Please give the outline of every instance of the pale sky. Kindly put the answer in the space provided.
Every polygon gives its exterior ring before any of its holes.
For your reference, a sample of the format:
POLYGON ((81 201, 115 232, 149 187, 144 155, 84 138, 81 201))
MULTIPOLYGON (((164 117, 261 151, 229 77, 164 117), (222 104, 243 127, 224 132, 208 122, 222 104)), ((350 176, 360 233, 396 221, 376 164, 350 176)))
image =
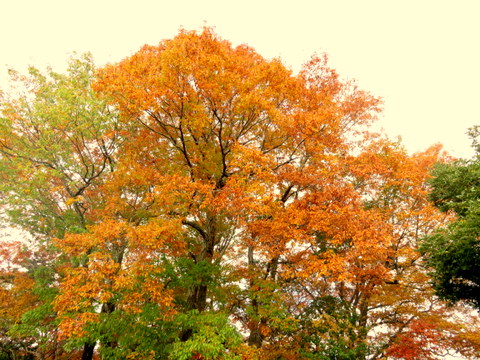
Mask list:
POLYGON ((37 66, 49 65, 61 70, 70 52, 92 51, 97 64, 118 61, 136 51, 144 44, 156 44, 163 39, 173 37, 180 27, 198 29, 205 24, 214 27, 218 35, 234 44, 247 43, 265 57, 280 57, 289 68, 296 69, 315 52, 329 54, 331 64, 344 78, 356 79, 361 88, 385 99, 384 111, 378 123, 392 138, 400 135, 410 152, 420 151, 435 143, 441 142, 449 152, 458 157, 470 157, 472 153, 466 131, 471 125, 480 124, 480 1, 404 0, 393 1, 353 0, 348 1, 300 0, 293 1, 275 0, 218 0, 133 0, 0 0, 0 32, 1 36, 0 65, 0 86, 4 87, 7 67, 23 70, 28 63, 37 66))

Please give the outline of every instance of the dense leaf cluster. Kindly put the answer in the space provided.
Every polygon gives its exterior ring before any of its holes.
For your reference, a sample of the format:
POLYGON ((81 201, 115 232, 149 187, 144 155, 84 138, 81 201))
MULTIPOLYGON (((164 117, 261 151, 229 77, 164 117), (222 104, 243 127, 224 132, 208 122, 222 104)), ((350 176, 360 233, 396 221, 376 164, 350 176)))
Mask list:
POLYGON ((480 232, 480 164, 476 158, 470 161, 460 160, 453 163, 437 165, 433 172, 434 178, 430 181, 432 188, 431 199, 438 208, 445 212, 452 212, 457 215, 457 220, 445 228, 439 230, 434 234, 425 239, 422 249, 428 254, 427 263, 436 271, 432 272, 435 290, 439 296, 453 302, 462 300, 472 303, 475 307, 480 308, 480 246, 479 242, 480 232))

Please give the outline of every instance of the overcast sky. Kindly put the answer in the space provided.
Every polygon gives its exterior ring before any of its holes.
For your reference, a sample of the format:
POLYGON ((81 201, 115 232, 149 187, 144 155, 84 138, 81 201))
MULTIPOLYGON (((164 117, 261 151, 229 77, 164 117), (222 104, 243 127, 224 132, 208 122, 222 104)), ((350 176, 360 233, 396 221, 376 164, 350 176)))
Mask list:
POLYGON ((6 68, 24 69, 27 63, 43 67, 46 63, 57 69, 63 67, 70 52, 92 51, 97 64, 118 61, 136 51, 144 44, 157 44, 160 40, 173 37, 180 27, 197 29, 204 25, 215 27, 217 34, 235 44, 246 43, 268 58, 281 57, 287 66, 296 69, 315 52, 329 54, 331 66, 337 69, 342 77, 357 80, 361 88, 384 98, 385 109, 378 123, 393 137, 400 135, 409 151, 419 151, 435 143, 441 142, 449 152, 458 157, 471 157, 470 142, 465 133, 469 126, 480 123, 479 89, 480 83, 480 1, 386 0, 377 1, 361 0, 342 1, 304 0, 287 1, 279 0, 218 0, 163 1, 143 0, 2 0, 0 7, 0 85, 4 88, 6 68))

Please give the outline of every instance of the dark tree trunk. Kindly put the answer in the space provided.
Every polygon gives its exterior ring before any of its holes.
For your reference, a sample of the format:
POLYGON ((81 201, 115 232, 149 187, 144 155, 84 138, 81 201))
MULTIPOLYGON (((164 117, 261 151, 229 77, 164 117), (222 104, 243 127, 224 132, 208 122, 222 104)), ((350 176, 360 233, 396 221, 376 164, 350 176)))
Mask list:
POLYGON ((207 291, 207 285, 203 284, 200 284, 195 286, 194 287, 187 301, 188 306, 187 304, 189 310, 197 310, 200 312, 204 311, 206 307, 207 291))
MULTIPOLYGON (((194 228, 199 232, 204 244, 202 251, 197 258, 197 261, 207 262, 208 264, 212 264, 214 255, 214 249, 216 242, 216 220, 214 216, 209 216, 203 229, 198 226, 194 228)), ((207 303, 207 293, 208 287, 207 280, 201 279, 199 283, 194 286, 188 300, 188 306, 190 310, 197 310, 201 312, 205 310, 207 303)), ((206 274, 207 279, 210 274, 206 274)))
MULTIPOLYGON (((250 327, 250 333, 248 339, 248 345, 250 346, 254 346, 258 348, 261 348, 263 344, 264 336, 261 331, 262 327, 266 325, 266 319, 263 318, 261 319, 250 327)), ((253 305, 257 305, 257 310, 258 308, 258 303, 253 305)))
POLYGON ((251 330, 248 340, 248 345, 250 346, 254 346, 257 348, 261 348, 262 346, 263 338, 260 332, 260 331, 259 327, 254 328, 256 329, 251 330))
POLYGON ((82 360, 92 360, 93 358, 94 353, 95 343, 94 343, 89 342, 85 343, 82 356, 82 360))
MULTIPOLYGON (((214 251, 216 240, 216 230, 215 217, 211 217, 209 216, 203 229, 198 223, 188 222, 184 222, 185 225, 188 225, 198 232, 203 241, 203 248, 200 254, 195 257, 195 262, 206 262, 209 264, 213 264, 214 251)), ((200 278, 198 283, 193 286, 187 300, 187 310, 196 310, 199 312, 203 312, 207 306, 208 280, 211 274, 204 274, 207 276, 200 278)), ((181 340, 184 341, 188 340, 193 334, 192 329, 185 329, 180 335, 181 340)))
MULTIPOLYGON (((102 304, 101 313, 108 314, 110 314, 114 312, 116 308, 116 305, 112 302, 107 302, 102 304)), ((117 340, 113 337, 109 339, 109 340, 102 343, 102 347, 111 348, 111 349, 115 348, 119 345, 118 344, 117 340)))

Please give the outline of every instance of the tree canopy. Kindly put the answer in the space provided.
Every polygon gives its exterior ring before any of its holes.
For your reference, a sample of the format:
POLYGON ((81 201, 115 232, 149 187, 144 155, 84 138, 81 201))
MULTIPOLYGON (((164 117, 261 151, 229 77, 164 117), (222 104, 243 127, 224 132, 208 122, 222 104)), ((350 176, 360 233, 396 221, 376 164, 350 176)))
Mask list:
POLYGON ((429 202, 427 180, 434 164, 446 159, 438 146, 410 156, 400 144, 368 131, 380 110, 382 101, 339 77, 324 57, 314 56, 295 74, 278 59, 265 59, 247 45, 234 46, 207 28, 199 32, 182 30, 175 38, 163 41, 157 46, 146 46, 120 62, 96 70, 89 56, 72 58, 66 74, 32 68, 27 76, 16 75, 21 91, 2 95, 0 123, 0 198, 9 221, 33 234, 29 247, 4 243, 0 255, 13 263, 1 271, 0 298, 2 317, 0 342, 9 350, 3 358, 68 359, 308 359, 432 359, 451 351, 474 357, 480 349, 479 328, 467 326, 450 315, 455 311, 436 297, 418 250, 419 240, 450 220, 429 202), (17 298, 15 311, 5 306, 17 298))
MULTIPOLYGON (((470 160, 458 160, 452 163, 444 164, 439 164, 434 168, 433 177, 430 181, 432 188, 430 196, 431 200, 442 212, 455 214, 456 218, 454 222, 438 230, 423 241, 422 249, 427 255, 427 264, 433 268, 432 276, 436 293, 441 297, 452 302, 465 301, 480 309, 480 249, 479 245, 480 227, 480 164, 478 156, 470 160)), ((472 136, 478 130, 472 129, 472 136)))

